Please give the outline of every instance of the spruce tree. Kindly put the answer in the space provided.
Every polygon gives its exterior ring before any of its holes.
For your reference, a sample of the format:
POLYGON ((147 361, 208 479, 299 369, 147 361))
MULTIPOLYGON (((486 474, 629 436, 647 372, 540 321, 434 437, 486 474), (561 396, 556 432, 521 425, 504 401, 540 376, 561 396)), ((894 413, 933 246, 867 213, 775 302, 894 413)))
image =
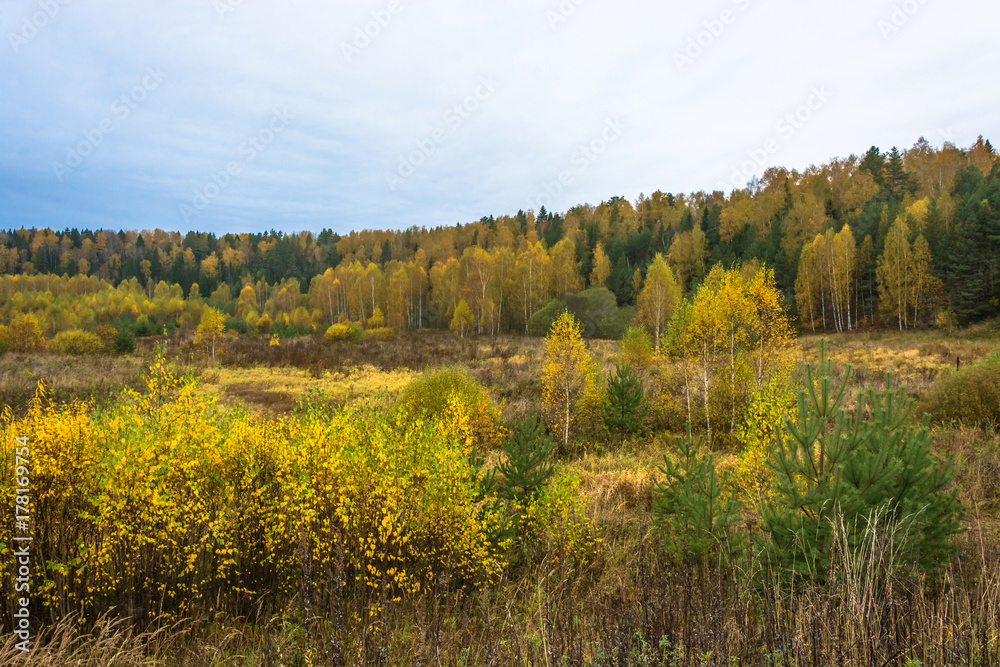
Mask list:
POLYGON ((603 420, 606 427, 609 431, 620 436, 623 446, 626 437, 639 431, 642 425, 642 420, 647 411, 647 407, 641 383, 631 367, 623 364, 618 364, 614 375, 609 376, 607 384, 607 399, 604 409, 603 420))
POLYGON ((525 507, 536 499, 554 472, 554 465, 551 458, 556 445, 545 432, 542 423, 534 418, 525 418, 514 424, 502 445, 505 456, 498 467, 503 479, 502 497, 513 507, 525 507))
POLYGON ((736 529, 740 516, 740 504, 731 493, 725 493, 725 482, 717 471, 712 453, 701 454, 703 437, 692 440, 690 421, 685 436, 676 438, 679 457, 676 464, 664 455, 664 465, 658 469, 666 478, 656 483, 653 499, 654 522, 665 533, 667 550, 676 560, 706 559, 711 556, 731 558, 741 545, 740 534, 736 529))
POLYGON ((896 564, 932 571, 954 551, 949 538, 959 531, 962 508, 952 484, 951 463, 939 464, 932 455, 928 415, 917 428, 910 424, 913 402, 902 389, 894 391, 888 373, 883 390, 869 389, 851 416, 843 405, 851 372, 849 367, 838 386, 833 382, 830 362, 821 352, 818 377, 812 368, 807 369, 805 388, 799 391, 797 418, 786 419, 768 459, 776 479, 776 496, 764 507, 763 522, 770 539, 771 565, 792 575, 825 580, 836 550, 846 548, 855 559, 875 542, 891 550, 896 564))
POLYGON ((987 198, 977 203, 974 209, 960 227, 955 251, 950 263, 949 280, 951 288, 951 300, 955 311, 964 322, 972 322, 997 315, 1000 311, 1000 216, 993 207, 1000 202, 1000 187, 994 185, 992 189, 995 201, 991 204, 987 198))

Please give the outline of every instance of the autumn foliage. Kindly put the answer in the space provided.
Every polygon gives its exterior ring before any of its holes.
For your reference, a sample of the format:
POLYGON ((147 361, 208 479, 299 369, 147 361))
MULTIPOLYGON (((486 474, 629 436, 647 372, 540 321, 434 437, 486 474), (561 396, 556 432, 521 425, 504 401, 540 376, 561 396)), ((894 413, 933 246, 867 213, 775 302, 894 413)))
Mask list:
MULTIPOLYGON (((4 413, 2 439, 4 460, 12 460, 16 436, 28 437, 32 453, 34 540, 39 565, 33 580, 50 621, 74 612, 90 619, 113 606, 136 618, 169 618, 223 607, 244 614, 263 598, 279 605, 303 585, 303 570, 309 572, 309 585, 331 603, 348 593, 366 608, 434 586, 481 587, 497 578, 503 563, 502 546, 489 539, 497 518, 482 500, 471 456, 475 440, 473 418, 460 401, 449 399, 441 415, 407 416, 370 405, 338 411, 319 403, 306 403, 292 416, 272 422, 238 410, 220 411, 193 380, 175 375, 161 359, 148 371, 145 392, 127 391, 113 406, 99 409, 85 401, 62 406, 51 402, 41 386, 23 418, 4 413)), ((10 522, 0 527, 0 553, 10 555, 13 546, 10 522)), ((0 484, 8 511, 13 515, 10 474, 0 484)), ((2 558, 3 580, 12 583, 11 558, 2 558)))
POLYGON ((557 433, 564 445, 568 444, 572 423, 582 417, 593 417, 595 412, 600 406, 600 386, 597 369, 581 337, 579 325, 570 313, 564 313, 555 322, 546 341, 543 377, 543 402, 546 419, 553 432, 557 433))
POLYGON ((716 267, 708 276, 691 301, 684 304, 672 320, 669 336, 671 354, 683 378, 683 402, 689 421, 704 425, 709 447, 736 446, 739 460, 732 479, 741 496, 752 503, 758 502, 771 492, 773 477, 766 463, 774 428, 791 410, 793 395, 791 346, 793 331, 782 306, 770 269, 726 270, 716 267))

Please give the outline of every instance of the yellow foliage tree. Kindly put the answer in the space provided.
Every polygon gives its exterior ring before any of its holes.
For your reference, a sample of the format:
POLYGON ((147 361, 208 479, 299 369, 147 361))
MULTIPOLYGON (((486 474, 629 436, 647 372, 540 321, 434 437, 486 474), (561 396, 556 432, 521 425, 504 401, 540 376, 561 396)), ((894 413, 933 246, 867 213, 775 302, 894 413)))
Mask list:
POLYGON ((371 315, 366 323, 366 328, 371 329, 381 328, 385 326, 385 318, 381 308, 375 307, 371 315))
POLYGON ((553 324, 545 346, 546 359, 543 374, 543 400, 546 417, 551 427, 561 432, 564 444, 568 443, 571 424, 579 411, 587 405, 589 399, 596 391, 596 383, 594 363, 585 347, 578 322, 570 313, 564 312, 553 324))
POLYGON ((464 339, 464 334, 475 326, 475 319, 467 302, 463 298, 457 306, 450 324, 450 329, 464 339))
POLYGON ((41 328, 35 316, 29 313, 21 313, 14 318, 5 333, 9 347, 12 351, 23 352, 39 351, 45 349, 45 338, 41 328))
POLYGON ((893 224, 888 234, 883 253, 879 260, 877 271, 878 287, 881 307, 887 318, 896 318, 900 331, 910 326, 909 310, 914 299, 912 248, 908 240, 910 231, 905 221, 900 216, 893 224))
POLYGON ((200 323, 196 330, 195 341, 195 345, 204 346, 205 350, 210 353, 211 357, 214 361, 216 349, 216 345, 226 337, 226 328, 224 315, 219 311, 213 308, 206 308, 203 312, 200 323))
POLYGON ((598 241, 594 253, 593 268, 590 277, 590 282, 592 286, 604 286, 611 273, 612 268, 610 260, 604 250, 603 244, 598 241))
MULTIPOLYGON (((761 269, 747 279, 738 268, 726 271, 717 265, 709 274, 692 301, 681 309, 671 322, 669 336, 673 356, 681 358, 690 419, 691 413, 691 395, 700 391, 709 442, 713 443, 714 431, 727 422, 726 433, 733 434, 748 419, 752 396, 773 383, 775 375, 785 378, 790 371, 788 346, 792 336, 792 329, 781 306, 781 297, 775 285, 772 270, 761 269)), ((772 388, 767 393, 772 396, 784 395, 772 388)))
POLYGON ((637 320, 646 326, 654 338, 654 343, 658 353, 659 350, 661 334, 665 332, 668 323, 680 300, 680 288, 671 269, 661 254, 657 253, 648 270, 645 281, 637 301, 638 309, 637 320))

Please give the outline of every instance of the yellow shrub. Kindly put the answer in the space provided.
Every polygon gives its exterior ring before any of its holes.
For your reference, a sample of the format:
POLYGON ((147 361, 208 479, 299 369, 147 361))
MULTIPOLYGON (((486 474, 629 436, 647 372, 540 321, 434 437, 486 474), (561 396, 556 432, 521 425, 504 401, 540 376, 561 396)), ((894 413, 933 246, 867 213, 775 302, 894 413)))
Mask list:
POLYGON ((347 322, 332 325, 327 329, 324 335, 325 340, 329 342, 358 342, 364 338, 364 330, 356 323, 347 322))
POLYGON ((104 349, 104 342, 94 333, 78 330, 62 331, 49 341, 48 346, 49 351, 56 354, 80 355, 101 353, 104 349))
POLYGON ((527 532, 540 546, 544 545, 553 566, 563 560, 568 564, 587 563, 596 553, 599 541, 595 538, 592 523, 586 515, 579 490, 580 480, 575 474, 564 472, 554 477, 535 501, 525 509, 521 522, 527 532))
POLYGON ((754 507, 772 496, 773 484, 773 471, 767 467, 768 450, 774 443, 774 431, 791 412, 794 406, 794 394, 789 375, 776 375, 750 395, 743 422, 735 429, 735 438, 742 446, 737 463, 734 477, 739 495, 754 507))
POLYGON ((430 418, 441 418, 451 410, 460 409, 469 420, 471 431, 476 443, 483 448, 493 448, 499 445, 505 433, 501 421, 501 412, 483 387, 462 368, 452 367, 425 373, 413 379, 404 389, 399 400, 400 408, 413 418, 425 415, 430 418))
POLYGON ((388 342, 396 340, 397 334, 393 328, 388 327, 370 328, 366 333, 366 337, 371 340, 388 342))
POLYGON ((96 327, 94 332, 101 342, 103 349, 109 352, 113 350, 115 338, 118 334, 118 330, 113 326, 106 324, 101 324, 96 327))
POLYGON ((35 316, 31 314, 22 313, 17 315, 3 333, 10 350, 18 352, 31 352, 45 349, 45 338, 40 325, 35 316))
POLYGON ((385 319, 382 311, 380 308, 376 307, 368 319, 365 324, 365 328, 370 329, 377 329, 385 327, 385 319))
MULTIPOLYGON (((74 611, 90 619, 112 607, 134 617, 173 616, 211 610, 218 602, 245 613, 265 591, 285 602, 299 591, 306 571, 311 589, 338 596, 346 585, 363 599, 397 598, 421 590, 446 573, 452 586, 478 587, 494 581, 502 567, 497 545, 491 543, 492 527, 500 521, 478 495, 476 472, 469 463, 473 445, 469 417, 454 400, 437 419, 413 419, 368 406, 339 412, 318 404, 275 423, 235 409, 220 413, 212 398, 197 390, 194 379, 178 377, 161 358, 148 370, 144 392, 126 390, 115 404, 99 411, 88 403, 53 404, 41 386, 25 417, 15 418, 8 409, 0 422, 3 460, 12 462, 18 436, 27 438, 32 453, 33 542, 46 557, 33 582, 53 619, 74 611)), ((0 478, 0 509, 13 516, 13 473, 0 478)), ((11 553, 13 523, 0 521, 0 556, 11 553)), ((12 558, 0 558, 0 577, 12 578, 12 558)))
POLYGON ((638 370, 644 370, 649 367, 653 356, 653 343, 645 329, 639 326, 629 326, 620 342, 620 352, 622 360, 630 366, 638 370))

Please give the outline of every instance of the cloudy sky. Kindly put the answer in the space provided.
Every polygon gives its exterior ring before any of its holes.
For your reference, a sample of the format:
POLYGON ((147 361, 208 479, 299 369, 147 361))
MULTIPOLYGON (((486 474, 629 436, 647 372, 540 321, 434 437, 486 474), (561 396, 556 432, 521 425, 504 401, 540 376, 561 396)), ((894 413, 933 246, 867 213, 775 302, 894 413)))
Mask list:
POLYGON ((981 134, 1000 141, 1000 51, 996 35, 1000 4, 978 0, 721 0, 710 2, 612 0, 326 0, 0 0, 0 228, 31 227, 243 231, 431 227, 546 206, 555 211, 620 195, 633 200, 641 193, 728 190, 775 164, 799 169, 878 146, 910 147, 921 135, 939 147, 945 140, 967 147, 981 134))

